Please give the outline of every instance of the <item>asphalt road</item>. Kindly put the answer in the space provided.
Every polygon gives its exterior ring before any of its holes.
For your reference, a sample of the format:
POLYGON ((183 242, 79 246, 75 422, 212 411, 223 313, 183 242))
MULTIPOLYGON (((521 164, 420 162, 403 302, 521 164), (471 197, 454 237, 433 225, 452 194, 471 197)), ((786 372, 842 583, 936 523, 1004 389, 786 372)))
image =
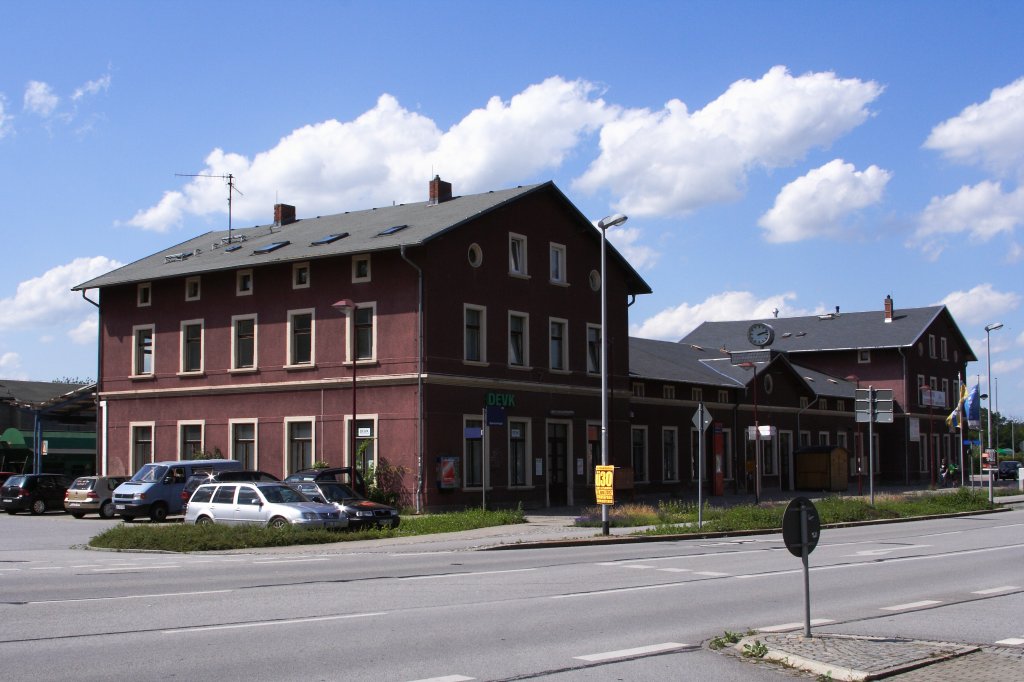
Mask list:
MULTIPOLYGON (((365 542, 321 548, 196 555, 115 553, 67 549, 108 524, 56 515, 1 517, 0 528, 0 661, 15 661, 36 680, 174 679, 255 680, 547 680, 791 680, 795 673, 708 651, 707 640, 728 630, 803 628, 803 567, 775 534, 728 539, 492 551, 461 551, 458 542, 429 540, 383 546, 365 542)), ((810 560, 811 613, 815 630, 935 639, 987 644, 1024 638, 1024 574, 1024 510, 982 516, 826 530, 810 560)))

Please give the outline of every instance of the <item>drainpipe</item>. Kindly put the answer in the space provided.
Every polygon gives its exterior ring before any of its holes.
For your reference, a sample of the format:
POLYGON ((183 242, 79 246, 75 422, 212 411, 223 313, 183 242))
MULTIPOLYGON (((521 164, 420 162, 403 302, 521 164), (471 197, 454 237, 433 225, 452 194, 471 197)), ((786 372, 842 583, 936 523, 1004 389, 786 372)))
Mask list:
POLYGON ((423 395, 424 387, 423 375, 424 357, 423 317, 424 305, 424 286, 422 269, 408 258, 406 254, 406 247, 404 243, 400 248, 400 256, 416 270, 418 275, 417 342, 417 376, 418 420, 417 469, 417 477, 414 504, 416 513, 422 513, 423 509, 424 483, 424 399, 423 395))
MULTIPOLYGON (((105 400, 99 400, 100 389, 102 376, 102 325, 98 324, 97 343, 97 359, 96 392, 98 412, 101 416, 97 425, 97 434, 100 438, 100 465, 98 469, 101 475, 107 475, 108 471, 107 404, 105 400), (102 429, 100 429, 100 423, 102 423, 102 429)), ((87 289, 82 289, 81 294, 83 299, 97 308, 97 316, 101 316, 101 309, 99 303, 88 298, 86 294, 87 289)))

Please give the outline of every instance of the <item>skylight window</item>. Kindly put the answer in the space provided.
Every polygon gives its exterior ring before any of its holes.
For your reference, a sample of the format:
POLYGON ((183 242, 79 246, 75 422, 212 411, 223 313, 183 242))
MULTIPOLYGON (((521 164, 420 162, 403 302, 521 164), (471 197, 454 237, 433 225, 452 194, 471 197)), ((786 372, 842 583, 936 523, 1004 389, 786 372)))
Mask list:
POLYGON ((409 226, 406 224, 389 227, 379 232, 377 236, 385 236, 394 234, 398 232, 407 228, 409 226))
POLYGON ((254 255, 260 255, 270 253, 290 244, 290 241, 282 241, 278 242, 275 242, 253 250, 254 255))
POLYGON ((310 246, 317 246, 329 244, 349 236, 348 232, 331 234, 311 242, 310 246))
POLYGON ((242 244, 234 244, 224 249, 225 252, 233 252, 238 250, 242 248, 242 244))

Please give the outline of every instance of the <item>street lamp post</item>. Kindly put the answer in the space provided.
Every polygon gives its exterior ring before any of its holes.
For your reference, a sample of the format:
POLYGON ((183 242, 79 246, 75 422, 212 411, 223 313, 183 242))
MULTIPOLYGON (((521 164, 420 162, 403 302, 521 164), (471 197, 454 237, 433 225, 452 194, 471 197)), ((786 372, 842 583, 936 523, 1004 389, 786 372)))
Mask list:
MULTIPOLYGON (((601 335, 600 362, 601 384, 601 462, 603 466, 607 466, 609 462, 608 441, 608 381, 607 358, 607 302, 606 279, 606 233, 607 229, 621 225, 626 222, 628 216, 618 213, 601 219, 597 224, 601 233, 600 256, 600 275, 601 335)), ((608 505, 602 504, 602 535, 609 536, 608 505)))
POLYGON ((357 467, 356 454, 357 435, 356 430, 356 408, 357 386, 356 382, 357 362, 357 344, 355 322, 358 305, 349 299, 342 299, 331 305, 334 309, 349 316, 350 349, 349 353, 351 364, 351 376, 352 382, 351 393, 352 403, 351 408, 350 441, 350 464, 354 471, 357 467))
MULTIPOLYGON (((1002 322, 997 322, 985 325, 987 352, 986 350, 987 360, 987 379, 989 396, 993 394, 992 387, 991 364, 991 354, 990 337, 991 331, 997 330, 1003 327, 1002 322)), ((992 450, 992 402, 990 399, 989 404, 987 424, 988 428, 988 434, 987 449, 992 450)))
MULTIPOLYGON (((857 468, 858 486, 858 496, 862 495, 862 456, 860 450, 863 449, 860 440, 860 421, 856 422, 856 432, 854 438, 854 455, 857 468)), ((846 381, 855 381, 856 389, 859 390, 859 376, 851 374, 845 377, 846 381)), ((854 401, 856 404, 856 392, 854 401)))
POLYGON ((756 364, 753 362, 742 362, 737 366, 753 370, 753 397, 755 440, 755 464, 754 468, 755 478, 754 492, 755 498, 755 504, 759 504, 760 500, 760 458, 761 454, 760 449, 760 430, 758 416, 757 383, 756 364))

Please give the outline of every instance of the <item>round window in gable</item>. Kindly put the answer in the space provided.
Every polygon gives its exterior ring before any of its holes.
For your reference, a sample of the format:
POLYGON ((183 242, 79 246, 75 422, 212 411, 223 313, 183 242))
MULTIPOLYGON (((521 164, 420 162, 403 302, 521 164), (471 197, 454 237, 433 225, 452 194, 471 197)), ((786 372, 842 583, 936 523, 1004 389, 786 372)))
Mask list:
POLYGON ((765 394, 771 395, 774 387, 772 376, 769 374, 765 374, 763 378, 763 386, 765 394))
POLYGON ((470 265, 475 268, 481 266, 483 257, 481 248, 478 244, 474 243, 469 246, 467 257, 470 265))
POLYGON ((601 277, 600 273, 596 270, 591 270, 589 277, 589 284, 591 289, 596 292, 600 290, 601 286, 601 277))

